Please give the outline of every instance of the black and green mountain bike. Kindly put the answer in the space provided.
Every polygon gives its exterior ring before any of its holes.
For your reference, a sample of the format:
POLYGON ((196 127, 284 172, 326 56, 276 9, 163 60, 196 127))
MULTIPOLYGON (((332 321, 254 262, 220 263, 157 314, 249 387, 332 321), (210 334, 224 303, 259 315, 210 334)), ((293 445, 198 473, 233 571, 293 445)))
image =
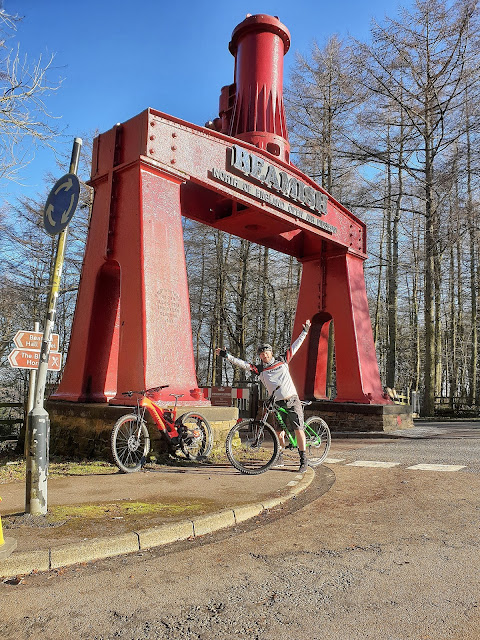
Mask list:
MULTIPOLYGON (((290 430, 286 416, 287 412, 284 408, 277 405, 274 396, 275 391, 264 403, 263 419, 259 420, 253 418, 244 420, 238 423, 229 431, 226 441, 226 454, 231 464, 242 473, 250 475, 255 475, 265 472, 275 464, 280 451, 280 444, 275 428, 271 426, 272 416, 279 431, 284 430, 286 435, 286 449, 297 449, 297 442, 295 433, 290 430)), ((311 416, 304 422, 307 447, 307 451, 316 465, 321 464, 327 456, 331 443, 331 434, 327 424, 321 417, 311 416)), ((304 401, 304 405, 311 404, 304 401)))

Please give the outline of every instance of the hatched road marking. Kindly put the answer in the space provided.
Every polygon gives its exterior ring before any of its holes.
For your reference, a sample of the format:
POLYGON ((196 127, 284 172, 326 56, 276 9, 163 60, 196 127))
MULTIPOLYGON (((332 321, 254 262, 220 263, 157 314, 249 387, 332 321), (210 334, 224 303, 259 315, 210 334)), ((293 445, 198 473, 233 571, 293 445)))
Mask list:
POLYGON ((434 471, 447 471, 451 472, 456 471, 467 467, 464 465, 456 465, 434 464, 419 464, 407 467, 407 469, 415 470, 434 471))
MULTIPOLYGON (((466 468, 466 465, 432 464, 415 464, 417 465, 408 466, 405 468, 411 470, 430 471, 455 472, 466 468)), ((391 468, 406 464, 405 463, 395 462, 360 460, 344 464, 347 466, 373 468, 391 468)), ((326 464, 335 464, 345 462, 345 458, 341 459, 333 458, 326 458, 323 462, 326 464)), ((321 463, 314 458, 309 460, 310 466, 317 466, 321 463)))
POLYGON ((368 467, 377 468, 389 468, 394 467, 399 465, 400 463, 395 462, 391 462, 369 461, 360 460, 352 463, 348 463, 346 466, 368 467))
POLYGON ((320 458, 316 458, 314 457, 308 459, 309 466, 314 467, 318 466, 322 464, 322 462, 325 463, 340 462, 343 460, 336 460, 328 459, 328 458, 322 461, 320 458))

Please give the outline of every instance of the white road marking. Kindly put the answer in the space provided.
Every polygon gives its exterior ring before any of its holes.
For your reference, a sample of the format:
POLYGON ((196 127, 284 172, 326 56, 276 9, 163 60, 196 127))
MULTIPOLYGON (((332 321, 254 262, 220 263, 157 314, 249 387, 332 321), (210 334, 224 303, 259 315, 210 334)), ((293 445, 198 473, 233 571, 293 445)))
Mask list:
POLYGON ((407 467, 407 469, 415 470, 434 471, 451 471, 449 472, 457 471, 461 469, 465 468, 465 465, 456 465, 434 464, 418 464, 416 465, 407 467))
POLYGON ((346 466, 368 467, 375 468, 388 468, 395 467, 401 463, 393 462, 369 461, 360 460, 352 463, 348 463, 346 466))
MULTIPOLYGON (((349 463, 345 463, 346 458, 326 458, 323 462, 326 464, 334 464, 343 463, 347 466, 375 468, 392 468, 401 465, 403 466, 406 463, 359 460, 349 463)), ((417 464, 415 465, 406 467, 406 469, 428 471, 446 471, 455 472, 467 467, 464 465, 428 464, 417 464)), ((315 467, 321 464, 318 458, 310 458, 309 461, 310 466, 315 467)))

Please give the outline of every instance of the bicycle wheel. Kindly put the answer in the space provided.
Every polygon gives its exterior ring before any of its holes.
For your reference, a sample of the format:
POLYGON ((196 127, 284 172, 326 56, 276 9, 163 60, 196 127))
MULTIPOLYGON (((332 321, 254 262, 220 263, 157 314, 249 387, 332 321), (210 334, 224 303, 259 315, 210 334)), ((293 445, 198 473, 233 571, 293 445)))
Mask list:
POLYGON ((186 457, 192 460, 197 460, 204 459, 211 453, 213 446, 213 433, 210 425, 206 419, 200 414, 193 412, 189 412, 180 417, 181 428, 180 429, 180 446, 182 451, 186 457))
POLYGON ((120 418, 114 425, 111 436, 111 448, 114 461, 120 470, 125 473, 130 473, 138 471, 145 463, 147 455, 150 449, 150 439, 145 421, 139 419, 137 415, 133 414, 128 414, 120 418))
POLYGON ((230 462, 236 469, 245 474, 252 475, 260 474, 268 470, 277 459, 279 450, 279 441, 275 431, 271 426, 251 419, 242 421, 233 427, 229 432, 226 439, 226 453, 230 462))
POLYGON ((321 417, 311 416, 305 423, 305 433, 307 446, 316 450, 315 460, 319 462, 323 462, 329 451, 331 443, 331 435, 330 430, 326 422, 321 417))

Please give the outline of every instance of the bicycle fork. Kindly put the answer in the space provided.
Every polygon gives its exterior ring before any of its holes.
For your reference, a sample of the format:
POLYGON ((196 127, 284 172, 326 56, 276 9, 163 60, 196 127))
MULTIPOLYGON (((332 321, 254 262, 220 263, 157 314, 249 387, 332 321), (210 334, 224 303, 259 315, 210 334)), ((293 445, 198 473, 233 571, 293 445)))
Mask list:
POLYGON ((264 439, 264 430, 267 423, 264 419, 260 423, 256 423, 253 425, 252 436, 252 448, 256 448, 260 447, 264 439))
POLYGON ((137 442, 139 441, 141 432, 141 428, 144 421, 145 412, 146 408, 138 406, 137 407, 134 413, 135 413, 136 417, 136 426, 137 424, 135 431, 132 435, 134 435, 137 442))

